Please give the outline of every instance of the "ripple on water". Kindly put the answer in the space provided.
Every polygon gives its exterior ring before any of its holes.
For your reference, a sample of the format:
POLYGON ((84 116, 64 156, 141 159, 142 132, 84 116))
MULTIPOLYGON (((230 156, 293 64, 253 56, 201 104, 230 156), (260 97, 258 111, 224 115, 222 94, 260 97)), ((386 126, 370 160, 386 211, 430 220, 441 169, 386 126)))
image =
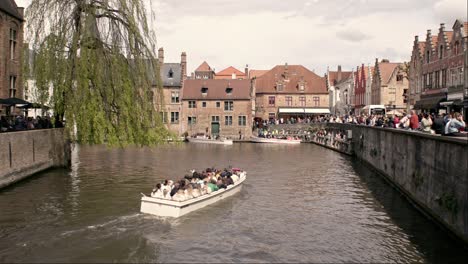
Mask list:
POLYGON ((0 193, 0 262, 218 262, 435 262, 446 259, 463 262, 467 255, 460 250, 460 246, 417 212, 379 177, 355 161, 337 153, 313 145, 289 146, 272 146, 245 144, 236 144, 231 147, 188 144, 156 149, 108 149, 100 147, 80 147, 78 156, 74 157, 73 171, 53 170, 19 184, 0 193), (139 213, 140 192, 148 192, 156 182, 166 178, 175 179, 187 173, 187 169, 201 169, 214 165, 221 168, 231 165, 246 169, 249 176, 240 193, 232 197, 177 219, 162 218, 139 213))

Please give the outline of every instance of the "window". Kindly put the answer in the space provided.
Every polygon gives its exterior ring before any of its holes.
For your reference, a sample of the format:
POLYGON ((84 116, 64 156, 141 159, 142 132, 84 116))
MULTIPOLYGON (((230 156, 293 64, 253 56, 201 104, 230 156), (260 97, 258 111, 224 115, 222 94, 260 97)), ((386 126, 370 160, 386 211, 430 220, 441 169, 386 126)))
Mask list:
POLYGON ((10 83, 9 96, 11 97, 15 97, 16 95, 16 78, 18 77, 14 76, 10 76, 10 83))
POLYGON ((174 124, 179 122, 179 112, 171 112, 171 123, 174 124))
POLYGON ((463 67, 460 67, 459 70, 459 75, 458 82, 459 80, 459 85, 463 85, 463 67))
POLYGON ((188 125, 192 125, 196 124, 197 118, 193 116, 189 116, 188 119, 188 125))
POLYGON ((283 84, 282 83, 278 83, 277 86, 277 91, 283 91, 283 84))
POLYGON ((430 51, 426 51, 426 63, 429 63, 430 61, 430 51))
POLYGON ((171 94, 171 103, 179 103, 179 91, 172 91, 171 94))
POLYGON ((212 122, 216 122, 215 123, 217 122, 218 124, 220 120, 219 116, 212 116, 212 122))
POLYGON ((429 73, 428 76, 428 88, 432 88, 433 86, 433 73, 429 73))
POLYGON ((172 69, 173 68, 171 68, 168 73, 168 78, 172 79, 173 77, 173 73, 174 73, 172 69))
POLYGON ((398 74, 396 78, 397 82, 402 82, 403 80, 403 75, 399 74, 398 74))
POLYGON ((306 97, 304 96, 300 96, 302 97, 299 97, 300 106, 305 107, 306 105, 306 97))
POLYGON ((447 69, 445 69, 441 71, 441 76, 442 74, 441 80, 442 78, 441 82, 442 80, 442 88, 448 87, 447 86, 447 69))
POLYGON ((458 54, 460 50, 460 45, 458 41, 456 41, 454 45, 454 55, 458 55, 458 54))
POLYGON ((305 84, 304 83, 300 83, 299 85, 299 89, 300 91, 304 91, 305 87, 305 84))
POLYGON ((205 108, 207 107, 207 102, 202 102, 202 107, 205 108))
POLYGON ((221 102, 216 102, 216 107, 219 108, 220 108, 221 102))
POLYGON ((269 113, 269 119, 275 119, 276 115, 275 113, 269 113))
POLYGON ((205 94, 206 95, 208 91, 208 88, 204 87, 203 86, 201 90, 202 94, 205 94))
POLYGON ((269 96, 268 98, 269 106, 275 106, 275 96, 269 96))
POLYGON ((232 126, 232 116, 225 116, 225 125, 228 126, 232 126))
POLYGON ((233 111, 233 101, 225 101, 224 104, 224 110, 227 111, 233 111))
POLYGON ((451 69, 451 85, 453 86, 457 85, 458 80, 457 79, 456 71, 455 69, 451 69))
POLYGON ((161 112, 159 113, 161 118, 161 119, 163 123, 167 123, 167 112, 161 112))
POLYGON ((17 40, 17 31, 13 29, 10 29, 10 59, 13 60, 15 59, 16 50, 17 40))
MULTIPOLYGON (((320 106, 320 98, 318 97, 313 97, 314 106, 320 106)), ((361 97, 361 102, 362 100, 362 95, 360 95, 361 97)))
POLYGON ((239 116, 238 123, 239 126, 246 126, 246 116, 239 116))
POLYGON ((188 108, 196 108, 196 101, 188 101, 188 108))
POLYGON ((444 48, 442 44, 439 49, 439 59, 442 59, 443 58, 443 54, 444 48))
POLYGON ((437 71, 433 74, 435 74, 434 77, 435 77, 434 88, 439 88, 439 84, 440 78, 439 71, 437 71))
POLYGON ((228 87, 227 89, 226 87, 226 93, 229 95, 233 94, 232 93, 233 88, 228 87))
POLYGON ((286 96, 286 105, 288 106, 292 106, 292 96, 286 96))

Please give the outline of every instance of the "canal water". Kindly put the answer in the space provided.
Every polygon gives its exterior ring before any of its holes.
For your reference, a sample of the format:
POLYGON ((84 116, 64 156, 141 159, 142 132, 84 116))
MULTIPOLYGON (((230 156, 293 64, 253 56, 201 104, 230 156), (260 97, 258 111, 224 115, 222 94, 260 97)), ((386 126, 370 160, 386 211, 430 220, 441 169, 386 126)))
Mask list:
POLYGON ((74 149, 72 170, 51 170, 0 191, 0 262, 313 262, 383 262, 468 263, 468 250, 416 210, 379 176, 352 158, 311 144, 292 146, 249 144, 235 144, 231 146, 180 144, 151 149, 147 148, 109 149, 102 147, 78 147, 74 149), (164 179, 176 179, 186 174, 189 169, 201 169, 214 166, 221 168, 230 166, 243 168, 248 171, 248 178, 239 194, 178 219, 166 219, 139 213, 140 192, 149 193, 155 183, 164 179))

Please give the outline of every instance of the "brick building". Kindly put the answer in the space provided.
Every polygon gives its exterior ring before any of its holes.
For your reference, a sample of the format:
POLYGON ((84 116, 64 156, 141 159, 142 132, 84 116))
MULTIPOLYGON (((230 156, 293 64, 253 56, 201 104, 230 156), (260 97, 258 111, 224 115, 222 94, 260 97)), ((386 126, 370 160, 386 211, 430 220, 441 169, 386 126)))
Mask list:
POLYGON ((265 120, 277 118, 302 117, 317 115, 329 114, 329 96, 326 84, 326 79, 317 75, 303 66, 299 65, 286 65, 279 65, 253 80, 255 95, 255 116, 265 120))
POLYGON ((371 105, 385 105, 387 110, 397 110, 402 113, 406 111, 406 101, 404 97, 408 89, 408 82, 406 74, 403 70, 403 63, 392 63, 385 59, 380 62, 376 59, 373 75, 371 88, 372 90, 372 96, 371 105))
POLYGON ((464 113, 466 120, 467 116, 464 100, 464 90, 466 86, 464 72, 466 68, 465 60, 466 44, 468 33, 468 23, 456 20, 451 31, 445 30, 445 25, 441 24, 437 35, 432 35, 431 30, 427 30, 425 43, 419 42, 417 35, 413 47, 413 53, 410 70, 410 97, 414 102, 414 109, 430 112, 447 112, 458 111, 464 113))
POLYGON ((184 83, 184 91, 182 99, 182 105, 183 119, 181 119, 182 129, 190 135, 201 134, 214 136, 219 135, 222 137, 239 138, 239 133, 246 137, 252 136, 252 108, 253 92, 250 80, 218 80, 210 79, 202 80, 196 79, 194 80, 186 80, 184 83))
POLYGON ((210 67, 208 63, 205 60, 195 71, 193 77, 192 75, 192 79, 214 79, 215 75, 214 69, 210 67))
MULTIPOLYGON (((22 84, 22 62, 23 44, 24 8, 17 6, 14 0, 1 0, 0 3, 0 98, 7 98, 12 97, 21 98, 23 97, 22 84)), ((5 114, 6 110, 5 108, 0 108, 0 115, 5 114)))
POLYGON ((186 52, 182 52, 180 63, 164 63, 164 49, 160 48, 158 52, 158 59, 160 70, 160 77, 163 87, 162 92, 162 96, 155 96, 155 104, 162 116, 164 122, 169 130, 179 135, 183 133, 180 120, 182 113, 182 89, 184 80, 188 77, 186 72, 187 66, 186 52))
POLYGON ((366 67, 363 63, 362 65, 357 67, 356 69, 354 81, 354 113, 359 115, 366 104, 366 89, 368 89, 369 88, 368 81, 370 73, 370 67, 366 67))
POLYGON ((246 65, 245 72, 243 72, 231 66, 215 74, 214 79, 240 79, 238 80, 247 79, 248 77, 248 68, 246 65))
POLYGON ((346 100, 344 91, 349 87, 349 78, 352 74, 352 71, 342 71, 341 66, 342 65, 338 65, 337 71, 331 71, 327 70, 326 79, 327 84, 327 88, 329 92, 329 105, 331 114, 336 115, 340 115, 345 114, 349 111, 346 108, 346 100))

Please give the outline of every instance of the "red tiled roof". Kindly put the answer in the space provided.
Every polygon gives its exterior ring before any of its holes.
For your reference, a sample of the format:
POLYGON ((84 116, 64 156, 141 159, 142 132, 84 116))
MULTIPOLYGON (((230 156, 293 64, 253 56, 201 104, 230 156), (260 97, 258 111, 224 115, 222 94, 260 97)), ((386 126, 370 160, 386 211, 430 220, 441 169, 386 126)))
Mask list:
POLYGON ((285 81, 283 75, 285 73, 286 65, 278 65, 263 75, 257 78, 256 85, 256 93, 277 93, 276 87, 277 81, 283 81, 285 87, 281 93, 327 93, 326 80, 324 77, 321 77, 301 65, 288 65, 288 73, 289 81, 285 81), (298 83, 302 80, 306 82, 306 86, 303 92, 298 89, 298 83))
POLYGON ((382 83, 388 83, 394 71, 401 63, 382 63, 382 62, 378 64, 379 70, 380 75, 382 83))
POLYGON ((245 73, 231 66, 215 74, 218 76, 222 75, 223 76, 232 76, 232 74, 236 74, 236 76, 245 76, 245 73))
POLYGON ((250 70, 249 73, 249 78, 251 78, 252 79, 257 77, 257 78, 263 75, 269 71, 270 70, 250 70))
POLYGON ((449 44, 451 42, 453 35, 453 31, 445 31, 444 33, 447 38, 449 44))
POLYGON ((425 50, 426 42, 418 42, 419 50, 420 54, 423 55, 425 50))
POLYGON ((208 71, 212 71, 211 67, 210 67, 206 61, 205 61, 194 71, 197 72, 201 71, 205 72, 208 71))
POLYGON ((436 47, 437 45, 438 40, 438 36, 432 36, 431 43, 433 47, 436 47))
POLYGON ((202 80, 198 79, 194 80, 193 79, 189 80, 185 80, 184 84, 182 100, 250 100, 250 80, 231 80, 217 79, 219 80, 212 79, 202 80), (206 96, 202 96, 202 88, 208 88, 206 96), (226 88, 232 88, 232 92, 229 96, 226 92, 226 88))
POLYGON ((338 71, 329 71, 328 74, 329 72, 328 80, 329 80, 331 85, 333 85, 335 82, 335 80, 337 84, 338 83, 347 79, 351 76, 352 72, 350 71, 342 71, 341 74, 341 79, 342 80, 338 81, 338 71))

